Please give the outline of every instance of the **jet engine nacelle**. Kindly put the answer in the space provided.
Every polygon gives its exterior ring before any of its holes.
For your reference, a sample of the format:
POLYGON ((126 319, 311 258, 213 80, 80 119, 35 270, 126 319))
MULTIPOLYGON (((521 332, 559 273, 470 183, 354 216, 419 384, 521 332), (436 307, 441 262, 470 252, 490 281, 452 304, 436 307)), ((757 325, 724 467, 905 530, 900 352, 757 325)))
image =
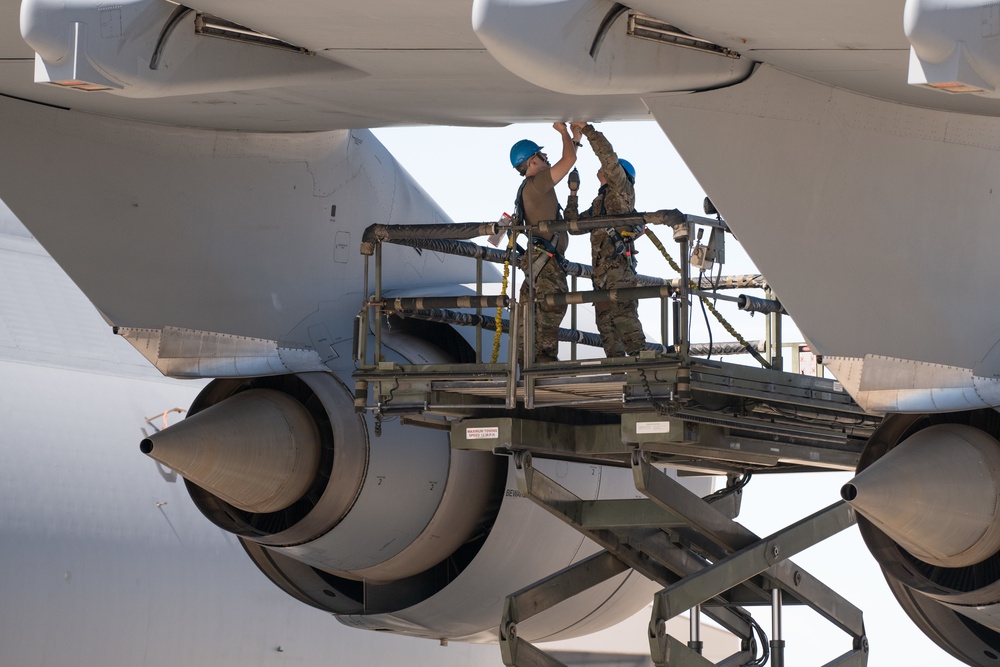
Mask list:
POLYGON ((540 87, 573 95, 598 95, 705 90, 734 84, 746 79, 753 67, 753 62, 706 41, 687 35, 673 26, 657 21, 653 30, 638 29, 631 32, 653 38, 637 39, 629 36, 625 28, 630 20, 624 5, 603 0, 558 0, 545 3, 501 0, 473 0, 472 23, 477 36, 493 57, 512 73, 540 87), (654 38, 665 34, 674 36, 665 41, 654 38))
POLYGON ((971 665, 1000 665, 1000 543, 1000 415, 992 409, 931 415, 890 415, 876 431, 861 458, 857 476, 843 488, 842 495, 859 512, 858 523, 864 539, 901 606, 922 631, 951 654, 971 665))
MULTIPOLYGON (((143 441, 141 450, 184 475, 194 502, 210 520, 241 539, 250 557, 273 582, 298 600, 335 614, 348 625, 428 637, 476 641, 495 640, 505 596, 597 551, 597 547, 517 493, 508 459, 488 453, 453 450, 446 432, 384 421, 377 432, 373 417, 356 414, 352 394, 334 373, 307 373, 297 375, 212 381, 196 400, 184 421, 143 441)), ((648 602, 656 586, 635 573, 625 573, 521 625, 518 632, 528 640, 560 639, 596 631, 628 617, 648 602)), ((540 460, 536 466, 584 499, 637 496, 629 470, 540 460)), ((386 339, 399 353, 397 360, 446 361, 440 349, 415 336, 395 333, 386 339)))
POLYGON ((254 35, 246 28, 223 22, 233 27, 221 32, 187 7, 157 0, 127 0, 110 4, 96 0, 25 0, 21 3, 20 22, 22 37, 35 51, 35 81, 90 92, 102 92, 131 98, 152 98, 308 84, 363 77, 362 73, 264 35, 254 35), (203 38, 215 34, 228 39, 203 38))

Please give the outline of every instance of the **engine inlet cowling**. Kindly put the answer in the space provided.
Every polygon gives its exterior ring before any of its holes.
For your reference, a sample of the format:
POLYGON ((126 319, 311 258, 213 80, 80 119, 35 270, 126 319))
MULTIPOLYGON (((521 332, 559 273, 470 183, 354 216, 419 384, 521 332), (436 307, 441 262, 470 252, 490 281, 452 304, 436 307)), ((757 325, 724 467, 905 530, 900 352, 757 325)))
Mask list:
POLYGON ((336 577, 386 583, 416 575, 441 562, 468 540, 484 517, 497 463, 490 454, 451 450, 446 434, 424 429, 408 429, 405 438, 394 432, 395 423, 386 423, 382 437, 369 441, 366 421, 354 413, 352 394, 329 374, 316 373, 281 379, 221 380, 212 383, 195 402, 189 419, 142 442, 142 449, 183 474, 198 505, 207 516, 227 530, 336 577))
MULTIPOLYGON (((186 420, 141 442, 141 450, 181 473, 198 508, 214 523, 240 537, 254 561, 281 589, 311 605, 340 614, 391 612, 425 599, 457 577, 481 545, 501 502, 506 466, 489 452, 452 451, 447 432, 401 426, 398 421, 386 420, 380 437, 373 438, 373 417, 356 414, 353 393, 331 373, 307 373, 294 375, 214 380, 197 397, 186 420)), ((419 336, 396 334, 388 337, 405 357, 445 361, 448 355, 419 336)))
POLYGON ((842 496, 858 510, 858 528, 896 598, 915 624, 946 651, 971 665, 996 665, 1000 659, 1000 560, 998 497, 1000 486, 1000 415, 991 409, 956 413, 888 416, 872 436, 860 460, 857 476, 842 488, 842 496))
MULTIPOLYGON (((329 372, 256 378, 216 380, 207 386, 189 411, 191 427, 176 437, 186 445, 173 448, 193 460, 186 469, 203 471, 197 483, 185 480, 197 507, 216 524, 238 535, 250 558, 273 583, 301 602, 335 614, 341 622, 355 627, 440 639, 481 642, 494 641, 505 597, 598 551, 599 547, 518 492, 509 459, 489 452, 453 449, 446 431, 401 425, 398 420, 384 419, 380 437, 374 437, 374 417, 355 413, 354 396, 338 377, 329 372), (281 463, 296 446, 296 429, 282 424, 287 417, 305 412, 314 426, 320 456, 307 490, 288 507, 273 512, 254 512, 223 499, 223 492, 245 504, 244 471, 252 481, 257 464, 241 461, 241 438, 257 441, 263 455, 281 463), (255 427, 243 429, 241 416, 255 427), (295 406, 273 396, 280 393, 295 406)), ((528 641, 565 639, 605 628, 631 615, 646 604, 656 585, 632 571, 622 573, 521 624, 518 631, 528 641)), ((434 363, 473 352, 459 349, 468 342, 449 336, 447 326, 428 323, 409 329, 403 325, 382 332, 387 361, 434 363)), ((637 495, 630 470, 548 460, 538 466, 581 499, 628 498, 637 495)), ((167 449, 167 430, 152 440, 153 451, 167 449)))

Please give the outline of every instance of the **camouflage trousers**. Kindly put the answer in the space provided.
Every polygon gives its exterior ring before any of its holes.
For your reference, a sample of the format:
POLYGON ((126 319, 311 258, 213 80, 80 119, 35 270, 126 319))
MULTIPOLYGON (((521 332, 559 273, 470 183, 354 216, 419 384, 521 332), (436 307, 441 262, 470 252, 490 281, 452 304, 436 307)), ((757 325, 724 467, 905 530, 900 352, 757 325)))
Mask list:
MULTIPOLYGON (((596 321, 602 344, 607 357, 621 357, 627 355, 636 355, 644 349, 645 337, 638 317, 637 302, 633 300, 595 303, 596 321)), ((633 287, 637 286, 636 274, 626 257, 620 255, 615 257, 610 253, 601 253, 593 267, 593 282, 595 290, 606 290, 633 287)))
MULTIPOLYGON (((536 302, 534 306, 534 342, 535 360, 541 362, 556 361, 558 357, 558 332, 568 306, 549 306, 540 301, 548 294, 564 293, 568 291, 566 275, 555 260, 546 258, 544 254, 536 252, 532 262, 542 261, 548 259, 536 278, 534 290, 536 302)), ((527 308, 531 306, 529 299, 529 283, 526 279, 520 288, 519 299, 520 310, 517 329, 518 343, 518 360, 523 366, 525 345, 524 333, 527 314, 527 308)))

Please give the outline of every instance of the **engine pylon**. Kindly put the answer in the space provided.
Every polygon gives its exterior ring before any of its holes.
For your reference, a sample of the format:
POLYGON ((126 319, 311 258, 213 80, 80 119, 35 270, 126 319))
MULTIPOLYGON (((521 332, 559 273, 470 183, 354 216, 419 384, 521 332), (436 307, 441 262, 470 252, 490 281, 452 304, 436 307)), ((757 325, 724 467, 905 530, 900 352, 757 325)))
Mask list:
POLYGON ((862 471, 842 488, 841 496, 862 515, 909 553, 927 563, 948 568, 964 567, 978 563, 1000 551, 1000 443, 990 435, 971 426, 956 424, 940 424, 918 431, 862 471))
POLYGON ((143 440, 140 444, 141 451, 179 473, 186 479, 240 509, 256 513, 274 512, 292 505, 308 490, 316 474, 320 458, 320 439, 316 425, 306 408, 289 396, 273 389, 251 389, 235 395, 143 440))

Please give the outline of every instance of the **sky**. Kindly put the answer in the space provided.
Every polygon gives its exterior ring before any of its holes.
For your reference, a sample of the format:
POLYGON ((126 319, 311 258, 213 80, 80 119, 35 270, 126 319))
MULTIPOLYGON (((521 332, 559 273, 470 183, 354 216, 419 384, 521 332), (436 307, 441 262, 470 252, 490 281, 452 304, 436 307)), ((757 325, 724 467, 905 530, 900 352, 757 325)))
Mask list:
MULTIPOLYGON (((560 151, 560 137, 550 125, 531 124, 488 129, 436 127, 375 130, 376 135, 403 166, 454 221, 497 221, 503 212, 510 212, 521 179, 509 164, 509 149, 514 142, 527 137, 544 146, 553 162, 560 151)), ((869 667, 944 667, 961 664, 924 636, 900 609, 855 527, 851 528, 794 557, 794 561, 863 610, 870 647, 869 667)), ((636 167, 636 210, 643 211, 673 208, 702 216, 705 193, 656 124, 651 122, 597 123, 618 153, 636 167)), ((851 478, 849 473, 829 472, 808 474, 756 475, 745 490, 740 522, 759 535, 768 535, 839 500, 839 488, 851 478)), ((849 637, 810 609, 784 607, 785 664, 797 666, 823 665, 850 649, 849 637)), ((584 138, 577 162, 581 174, 580 209, 586 208, 596 193, 598 163, 584 138)), ((723 304, 720 309, 746 339, 763 338, 764 317, 751 317, 723 304)), ((677 277, 648 241, 638 245, 639 273, 677 277)), ((727 235, 725 275, 757 272, 756 268, 732 237, 727 235)), ((658 307, 648 303, 639 309, 649 339, 659 339, 658 307)), ((568 258, 590 264, 588 237, 573 237, 568 258)), ((708 342, 706 324, 695 316, 692 326, 692 341, 708 342)), ((770 636, 770 608, 753 612, 758 621, 770 636)), ((786 342, 802 340, 797 330, 786 318, 784 337, 786 342)), ((713 319, 713 340, 732 340, 713 319)), ((669 234, 659 233, 669 252, 673 250, 669 234)), ((564 203, 568 190, 563 182, 558 193, 564 203)), ((639 651, 646 645, 644 635, 634 644, 639 651)), ((738 220, 728 220, 738 233, 738 220)))

